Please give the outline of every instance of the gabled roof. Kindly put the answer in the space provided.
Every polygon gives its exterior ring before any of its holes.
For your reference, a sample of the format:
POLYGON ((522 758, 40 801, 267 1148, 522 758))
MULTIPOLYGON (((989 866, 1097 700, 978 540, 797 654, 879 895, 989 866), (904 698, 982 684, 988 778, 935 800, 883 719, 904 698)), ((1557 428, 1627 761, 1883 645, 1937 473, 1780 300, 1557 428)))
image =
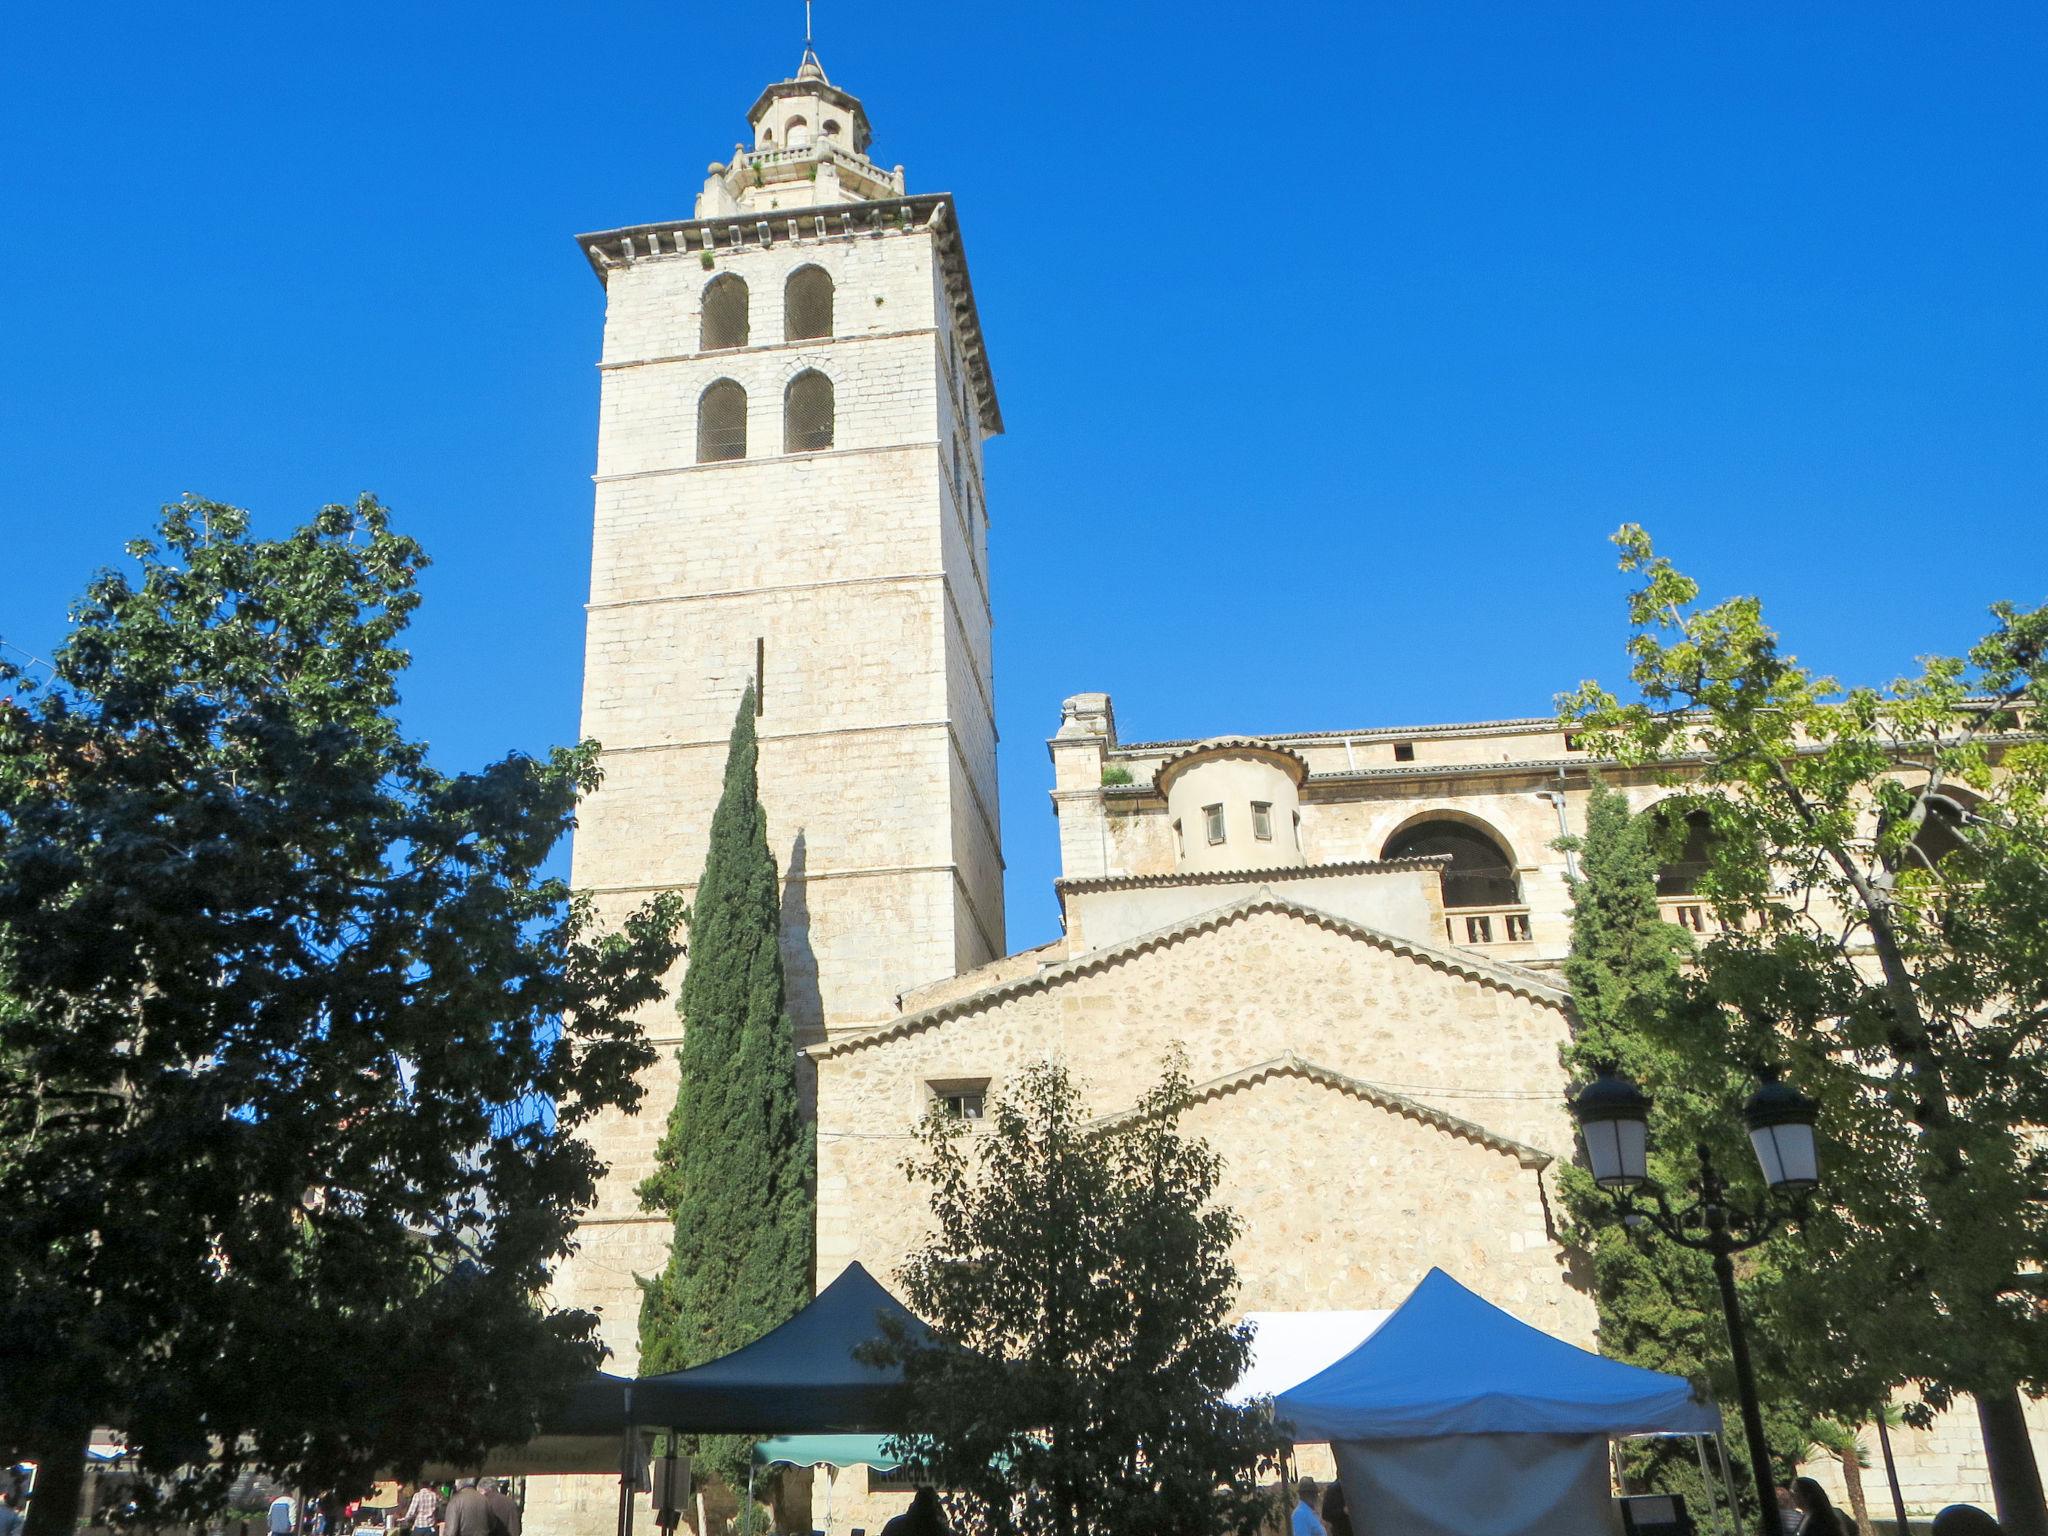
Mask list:
MULTIPOLYGON (((1289 1052, 1279 1057, 1237 1070, 1193 1086, 1188 1103, 1207 1102, 1275 1078, 1296 1077, 1311 1081, 1494 1151, 1515 1157, 1524 1168, 1541 1170, 1554 1161, 1553 1155, 1533 1146, 1495 1133, 1476 1123, 1449 1114, 1393 1090, 1347 1075, 1289 1052)), ((1093 1124, 1105 1128, 1131 1121, 1143 1111, 1133 1109, 1100 1118, 1093 1124)))
POLYGON ((1029 973, 970 991, 929 1008, 910 1012, 864 1033, 828 1041, 806 1051, 814 1060, 834 1057, 914 1034, 940 1023, 1022 996, 1051 988, 1196 935, 1214 932, 1264 912, 1285 915, 1453 975, 1563 1011, 1569 1011, 1569 992, 1528 970, 1396 936, 1277 895, 1264 885, 1239 900, 1029 973))

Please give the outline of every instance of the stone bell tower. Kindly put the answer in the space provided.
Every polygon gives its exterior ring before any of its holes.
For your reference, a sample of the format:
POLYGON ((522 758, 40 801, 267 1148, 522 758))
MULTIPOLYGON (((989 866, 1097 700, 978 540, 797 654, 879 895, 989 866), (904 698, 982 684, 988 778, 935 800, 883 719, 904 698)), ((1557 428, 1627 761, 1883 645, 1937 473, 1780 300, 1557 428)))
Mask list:
MULTIPOLYGON (((871 130, 862 102, 833 84, 808 48, 796 76, 768 86, 748 113, 752 141, 711 167, 691 217, 578 237, 607 295, 582 730, 603 744, 604 785, 581 809, 572 878, 612 920, 656 890, 691 891, 701 873, 734 713, 748 684, 760 684, 760 782, 784 886, 782 916, 790 1014, 803 1044, 890 1018, 902 991, 982 964, 1005 953, 981 446, 1002 428, 951 196, 907 193, 902 166, 884 169, 869 157, 871 130)), ((607 1119, 592 1134, 612 1170, 554 1294, 560 1304, 600 1308, 613 1371, 634 1368, 639 1297, 634 1281, 664 1264, 670 1232, 635 1200, 673 1100, 679 1020, 666 1002, 644 1020, 661 1054, 640 1115, 607 1119)))

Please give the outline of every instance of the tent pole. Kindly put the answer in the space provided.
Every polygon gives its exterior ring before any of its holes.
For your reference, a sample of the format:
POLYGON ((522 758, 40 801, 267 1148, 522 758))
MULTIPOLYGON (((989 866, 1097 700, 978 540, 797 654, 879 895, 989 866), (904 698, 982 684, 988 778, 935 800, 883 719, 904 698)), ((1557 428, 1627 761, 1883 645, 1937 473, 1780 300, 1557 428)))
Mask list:
POLYGON ((630 1536, 632 1511, 632 1484, 634 1472, 633 1444, 635 1435, 632 1407, 633 1384, 629 1382, 623 1387, 624 1425, 620 1456, 620 1492, 617 1525, 618 1536, 630 1536))
POLYGON ((1731 1527, 1739 1531, 1740 1527, 1739 1506, 1735 1482, 1724 1439, 1717 1433, 1714 1437, 1716 1450, 1722 1474, 1723 1485, 1730 1513, 1731 1527))
POLYGON ((1739 1536, 1739 1528, 1735 1523, 1735 1514, 1732 1507, 1723 1503, 1722 1496, 1726 1492, 1725 1487, 1717 1494, 1715 1475, 1710 1467, 1706 1449, 1707 1436, 1695 1434, 1694 1438, 1699 1468, 1702 1475, 1702 1487, 1710 1502, 1722 1505, 1730 1527, 1730 1536, 1739 1536))

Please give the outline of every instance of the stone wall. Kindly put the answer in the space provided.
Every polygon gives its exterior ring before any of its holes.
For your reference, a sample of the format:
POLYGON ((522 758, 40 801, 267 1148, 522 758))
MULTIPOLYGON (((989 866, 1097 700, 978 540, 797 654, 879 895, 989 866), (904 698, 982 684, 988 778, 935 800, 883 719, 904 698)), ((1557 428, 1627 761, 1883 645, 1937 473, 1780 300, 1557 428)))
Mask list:
MULTIPOLYGON (((821 1284, 855 1258, 886 1280, 925 1228, 926 1202, 897 1169, 934 1082, 987 1080, 995 1090, 1030 1062, 1055 1055, 1076 1071, 1100 1114, 1132 1105, 1175 1050, 1199 1084, 1291 1057, 1389 1090, 1540 1153, 1569 1154, 1558 1053, 1566 1014, 1542 989, 1517 991, 1279 904, 1252 902, 1240 911, 1167 937, 1067 961, 880 1031, 818 1049, 821 1284)), ((1509 1151, 1388 1109, 1287 1067, 1218 1090, 1189 1121, 1223 1152, 1231 1170, 1226 1194, 1247 1222, 1239 1253, 1246 1309, 1392 1306, 1437 1262, 1532 1322, 1573 1339, 1591 1339, 1591 1305, 1570 1283, 1548 1239, 1542 1176, 1509 1151)))
MULTIPOLYGON (((609 267, 582 731, 603 743, 605 782, 582 806, 571 879, 612 921, 659 889, 693 893, 722 781, 732 716, 761 656, 760 780, 773 850, 784 878, 783 939, 791 1017, 805 1041, 889 1019, 906 990, 990 961, 1005 953, 981 436, 932 232, 894 222, 865 231, 650 257, 609 267), (749 395, 745 458, 698 464, 698 398, 719 378, 737 381, 749 395), (828 450, 784 453, 784 387, 807 368, 834 381, 833 444, 828 450), (784 281, 812 265, 834 279, 833 336, 785 341, 784 281), (747 284, 750 326, 745 347, 699 352, 702 300, 707 284, 734 275, 747 284)), ((633 1367, 640 1276, 664 1263, 670 1233, 636 1202, 674 1096, 678 1021, 665 1001, 643 1019, 660 1051, 640 1114, 601 1116, 590 1135, 611 1169, 554 1292, 558 1303, 600 1307, 615 1370, 633 1367)))

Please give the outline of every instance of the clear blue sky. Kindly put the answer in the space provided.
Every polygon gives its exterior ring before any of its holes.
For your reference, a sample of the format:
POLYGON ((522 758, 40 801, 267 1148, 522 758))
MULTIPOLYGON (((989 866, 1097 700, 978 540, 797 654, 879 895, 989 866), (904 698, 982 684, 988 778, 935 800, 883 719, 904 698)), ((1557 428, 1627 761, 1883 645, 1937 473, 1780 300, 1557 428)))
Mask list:
MULTIPOLYGON (((1799 654, 1858 680, 1884 680, 1921 653, 1966 645, 1990 600, 2048 595, 2048 8, 2030 4, 1606 3, 990 6, 820 0, 819 49, 834 79, 866 100, 880 158, 957 195, 1010 434, 988 453, 1013 946, 1055 931, 1046 737, 1068 692, 1110 689, 1129 739, 1544 714, 1558 688, 1622 672, 1620 586, 1603 535, 1637 518, 1716 591, 1757 590, 1799 654)), ((0 69, 0 636, 47 649, 85 577, 184 490, 245 504, 278 530, 320 503, 375 489, 434 553, 405 711, 450 767, 572 738, 576 728, 602 296, 571 234, 687 214, 707 162, 727 155, 757 89, 798 62, 800 3, 118 4, 14 7, 0 69)))

